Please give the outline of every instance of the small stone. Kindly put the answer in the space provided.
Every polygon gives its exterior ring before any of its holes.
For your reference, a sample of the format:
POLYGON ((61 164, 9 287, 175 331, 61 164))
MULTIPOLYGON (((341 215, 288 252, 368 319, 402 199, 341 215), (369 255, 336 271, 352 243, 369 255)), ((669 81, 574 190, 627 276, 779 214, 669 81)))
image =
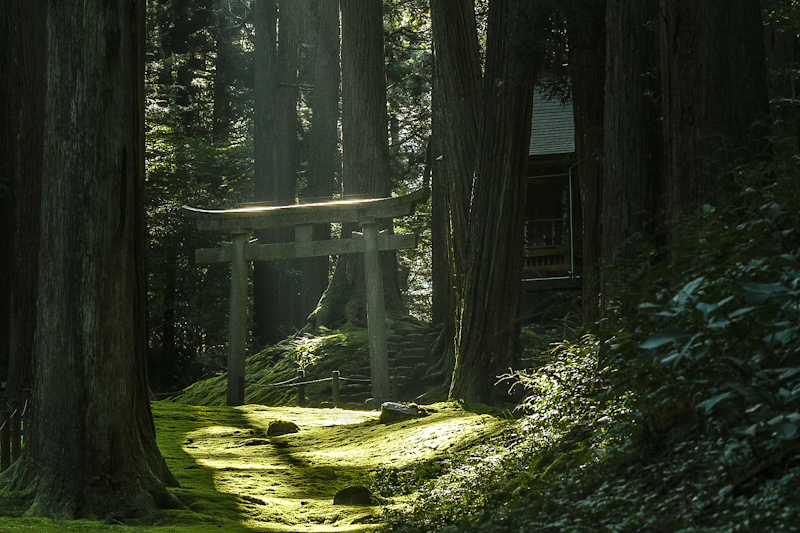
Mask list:
POLYGON ((333 504, 336 505, 373 505, 374 501, 372 493, 365 486, 357 485, 343 489, 335 494, 333 504))
POLYGON ((380 423, 385 424, 416 418, 425 415, 415 405, 407 405, 394 402, 386 402, 381 405, 381 414, 379 418, 380 423))
POLYGON ((283 435, 291 433, 295 433, 299 432, 299 428, 295 423, 288 421, 282 421, 271 421, 268 427, 267 435, 272 437, 277 436, 283 435))

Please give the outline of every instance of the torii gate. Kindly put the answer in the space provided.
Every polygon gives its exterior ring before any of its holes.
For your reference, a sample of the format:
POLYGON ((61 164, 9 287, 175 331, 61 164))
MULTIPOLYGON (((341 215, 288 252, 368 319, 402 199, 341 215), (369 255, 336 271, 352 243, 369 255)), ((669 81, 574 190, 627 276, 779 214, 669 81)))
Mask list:
POLYGON ((390 400, 390 391, 385 308, 379 251, 416 248, 416 236, 412 234, 393 235, 379 229, 380 220, 412 215, 418 203, 426 201, 429 195, 427 187, 403 196, 378 199, 352 200, 282 206, 252 206, 223 210, 206 210, 183 206, 186 215, 195 219, 199 230, 226 230, 231 232, 232 243, 224 243, 221 248, 196 250, 196 263, 231 262, 231 278, 227 396, 227 406, 244 405, 245 385, 245 369, 248 261, 286 259, 356 253, 364 253, 371 376, 373 398, 377 401, 390 400), (313 228, 315 224, 342 223, 358 222, 364 234, 355 233, 351 239, 313 240, 313 228), (295 226, 295 242, 257 245, 249 242, 252 230, 295 226))

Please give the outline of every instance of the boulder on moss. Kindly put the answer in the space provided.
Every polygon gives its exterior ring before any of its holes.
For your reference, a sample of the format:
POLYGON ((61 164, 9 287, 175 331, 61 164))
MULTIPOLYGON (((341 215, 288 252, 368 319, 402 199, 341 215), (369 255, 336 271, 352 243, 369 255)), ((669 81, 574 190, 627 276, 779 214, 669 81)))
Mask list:
POLYGON ((360 484, 343 489, 335 494, 333 504, 336 505, 373 505, 375 502, 374 497, 370 490, 360 484))
POLYGON ((267 431, 267 435, 271 437, 284 435, 286 434, 299 432, 299 428, 294 422, 278 420, 270 422, 267 431))
POLYGON ((404 404, 393 402, 386 402, 381 405, 381 414, 378 421, 383 424, 387 424, 420 417, 426 415, 426 413, 420 410, 416 405, 410 404, 404 404))

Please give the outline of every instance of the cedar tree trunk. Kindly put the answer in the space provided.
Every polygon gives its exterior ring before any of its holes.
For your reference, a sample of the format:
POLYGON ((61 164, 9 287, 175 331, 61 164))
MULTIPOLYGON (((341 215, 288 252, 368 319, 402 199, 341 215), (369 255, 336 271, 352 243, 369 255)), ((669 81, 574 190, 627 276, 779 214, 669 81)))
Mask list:
POLYGON ((540 59, 523 57, 532 52, 523 50, 521 35, 522 24, 527 20, 516 11, 522 3, 511 0, 496 0, 490 3, 486 69, 484 77, 484 107, 470 216, 459 335, 456 342, 456 362, 449 398, 475 402, 489 403, 496 376, 508 371, 515 361, 520 350, 517 315, 521 283, 524 240, 525 192, 532 106, 533 82, 540 66, 540 59))
POLYGON ((679 222, 705 204, 722 205, 730 200, 730 183, 720 178, 725 165, 741 157, 758 157, 763 149, 763 130, 752 126, 769 115, 765 59, 760 4, 758 0, 661 0, 661 66, 667 173, 666 188, 667 216, 672 228, 671 238, 678 238, 691 229, 679 222))
POLYGON ((180 505, 165 487, 177 484, 157 448, 146 375, 145 278, 143 265, 144 91, 144 1, 52 0, 48 7, 47 42, 48 57, 43 170, 40 260, 35 348, 34 413, 14 485, 34 489, 35 495, 28 514, 67 517, 122 517, 147 513, 158 507, 180 505))
POLYGON ((600 268, 602 257, 601 215, 603 175, 603 144, 605 49, 605 1, 595 1, 570 13, 567 28, 569 44, 569 56, 575 124, 577 168, 581 201, 583 232, 583 259, 582 320, 585 325, 593 323, 601 318, 600 308, 600 268))
POLYGON ((432 125, 432 210, 433 324, 443 324, 442 347, 448 359, 454 357, 456 331, 461 309, 462 279, 466 257, 466 238, 478 140, 478 126, 481 116, 481 68, 474 5, 470 0, 431 0, 431 11, 435 53, 432 125))
MULTIPOLYGON (((342 107, 343 193, 345 197, 379 198, 391 196, 383 41, 382 0, 341 0, 342 33, 342 107)), ((317 308, 308 319, 313 327, 323 326, 331 327, 345 320, 354 323, 366 323, 366 302, 363 259, 359 254, 340 256, 330 283, 317 308)), ((399 287, 395 253, 381 252, 387 317, 396 317, 408 314, 403 305, 399 287)), ((356 227, 345 224, 342 230, 343 237, 348 237, 356 227)), ((385 228, 391 230, 391 224, 388 220, 385 228)))
MULTIPOLYGON (((316 8, 316 52, 314 66, 314 90, 311 95, 312 113, 309 141, 309 166, 307 174, 307 185, 304 196, 305 201, 323 201, 332 197, 336 187, 336 179, 341 173, 341 161, 338 130, 340 69, 339 64, 339 0, 317 0, 313 3, 316 8)), ((302 307, 307 314, 315 308, 328 285, 330 259, 326 257, 316 257, 303 260, 302 307)), ((314 227, 314 240, 331 239, 331 224, 321 224, 314 227)))
POLYGON ((607 4, 606 29, 607 41, 605 86, 604 159, 604 182, 602 194, 602 245, 604 266, 602 292, 605 303, 620 293, 620 283, 630 269, 638 262, 640 246, 647 244, 657 246, 658 219, 662 211, 662 165, 663 141, 659 104, 660 83, 657 77, 658 56, 658 35, 655 27, 658 15, 657 0, 609 0, 607 4), (607 269, 614 266, 613 272, 607 269))
MULTIPOLYGON (((257 0, 254 4, 254 20, 256 40, 254 103, 255 107, 255 141, 254 193, 256 201, 282 205, 294 204, 296 196, 297 164, 297 31, 297 2, 293 0, 282 2, 279 19, 275 0, 257 0), (281 28, 276 41, 276 20, 281 28)), ((267 262, 256 262, 254 266, 253 291, 254 305, 254 336, 256 344, 261 346, 279 341, 297 330, 299 309, 297 269, 295 260, 279 260, 267 262)), ((294 239, 293 228, 279 228, 274 230, 257 230, 257 237, 261 243, 290 242, 294 239)))
POLYGON ((33 343, 36 324, 36 300, 38 265, 39 217, 42 171, 42 152, 45 94, 46 51, 39 40, 46 26, 47 2, 39 0, 30 2, 16 1, 8 3, 9 30, 8 34, 9 68, 9 89, 7 93, 10 105, 7 123, 13 133, 9 150, 9 168, 11 180, 12 206, 8 213, 13 221, 13 230, 8 233, 12 247, 5 263, 11 267, 9 291, 2 293, 9 295, 10 318, 8 336, 9 357, 7 394, 12 403, 19 405, 29 395, 33 377, 33 343))

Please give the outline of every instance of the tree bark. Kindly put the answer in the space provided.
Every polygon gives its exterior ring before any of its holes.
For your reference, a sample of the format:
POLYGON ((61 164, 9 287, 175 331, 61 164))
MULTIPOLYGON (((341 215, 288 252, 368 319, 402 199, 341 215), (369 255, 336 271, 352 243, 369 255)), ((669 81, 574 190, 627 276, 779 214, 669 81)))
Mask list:
MULTIPOLYGON (((339 151, 338 125, 340 72, 339 65, 339 0, 316 0, 316 52, 314 64, 314 91, 311 96, 312 112, 312 122, 309 137, 309 162, 307 185, 304 196, 305 201, 323 201, 331 198, 336 188, 336 178, 341 175, 341 157, 339 151)), ((302 307, 307 314, 314 310, 328 285, 330 259, 326 257, 305 259, 303 268, 302 307)), ((331 238, 331 224, 314 226, 314 238, 320 240, 331 238)))
POLYGON ((620 284, 626 273, 639 262, 641 245, 659 246, 659 218, 662 211, 663 140, 659 106, 660 82, 658 78, 658 35, 655 28, 658 18, 657 0, 609 0, 607 6, 604 144, 605 149, 601 215, 603 260, 604 264, 601 292, 606 303, 621 293, 620 284))
POLYGON ((9 213, 13 218, 13 231, 9 232, 12 245, 8 263, 11 267, 9 290, 10 321, 8 334, 9 350, 7 394, 11 401, 20 404, 29 395, 33 377, 33 344, 36 325, 36 298, 38 269, 39 211, 41 190, 44 124, 46 51, 39 40, 46 26, 47 4, 42 0, 34 2, 10 1, 8 13, 10 25, 8 35, 11 73, 9 92, 10 105, 9 122, 13 136, 10 148, 10 169, 12 177, 12 207, 9 213))
POLYGON ((40 262, 35 347, 34 411, 28 438, 14 482, 18 489, 28 481, 36 493, 27 514, 66 517, 121 517, 144 514, 156 508, 180 505, 165 487, 177 484, 155 444, 155 430, 149 403, 146 372, 145 277, 143 265, 144 101, 144 1, 129 0, 113 4, 97 1, 52 0, 48 6, 47 43, 48 59, 42 197, 40 262))
POLYGON ((667 217, 672 229, 670 238, 677 239, 692 229, 678 222, 692 215, 704 204, 722 205, 731 199, 730 182, 722 179, 720 171, 729 163, 742 156, 757 157, 763 152, 763 128, 753 128, 757 121, 768 117, 768 105, 765 58, 759 0, 732 0, 725 2, 710 0, 661 0, 661 62, 667 174, 666 185, 667 217))
MULTIPOLYGON (((256 201, 284 205, 295 204, 298 160, 297 133, 297 50, 298 43, 297 22, 297 0, 283 0, 280 5, 280 17, 275 0, 258 0, 254 4, 254 21, 256 37, 256 52, 254 96, 256 133, 255 138, 254 195, 256 201), (276 36, 276 24, 281 27, 276 36)), ((299 310, 297 261, 281 260, 268 262, 256 262, 254 266, 253 291, 254 305, 254 341, 259 346, 277 342, 295 331, 301 325, 298 319, 299 310)), ((281 228, 274 230, 262 230, 255 233, 261 243, 290 242, 294 239, 293 228, 281 228)))
POLYGON ((602 257, 601 215, 603 180, 603 139, 605 64, 605 0, 599 0, 570 13, 567 26, 575 128, 577 167, 583 224, 582 320, 585 325, 593 323, 601 318, 600 308, 600 268, 602 257))
POLYGON ((442 336, 444 352, 447 358, 454 357, 456 331, 461 310, 462 280, 466 259, 466 238, 478 140, 478 126, 481 116, 481 69, 474 3, 468 0, 431 0, 431 11, 435 58, 432 121, 432 206, 433 324, 443 324, 442 336))
POLYGON ((522 3, 511 0, 497 0, 490 3, 487 57, 483 88, 485 105, 480 131, 480 139, 470 214, 463 296, 463 309, 456 346, 456 362, 449 398, 475 402, 490 403, 496 375, 506 372, 514 363, 520 350, 519 339, 518 307, 521 284, 524 241, 525 192, 532 106, 533 84, 541 66, 541 58, 534 49, 530 57, 524 57, 521 46, 522 24, 528 19, 517 12, 522 3))
MULTIPOLYGON (((388 127, 384 65, 382 2, 378 0, 341 0, 342 33, 342 101, 343 197, 378 198, 391 196, 391 172, 389 164, 388 127)), ((365 323, 366 311, 363 258, 356 255, 344 255, 339 257, 329 286, 309 320, 313 327, 324 326, 331 327, 345 320, 356 323, 365 323)), ((395 253, 381 252, 382 270, 387 317, 396 317, 408 314, 403 304, 398 281, 395 253)), ((352 225, 343 225, 342 234, 346 238, 356 228, 352 225)), ((391 220, 384 226, 391 231, 391 220)))
POLYGON ((214 141, 223 144, 227 144, 230 137, 232 111, 231 102, 231 88, 236 54, 233 40, 236 33, 236 28, 232 23, 229 15, 225 15, 223 7, 220 3, 215 2, 215 43, 216 59, 214 67, 213 90, 212 135, 214 141))
MULTIPOLYGON (((11 258, 13 244, 10 236, 13 231, 13 205, 11 192, 13 171, 13 166, 10 159, 12 153, 11 144, 13 136, 10 120, 0 121, 0 236, 0 258, 11 258)), ((10 30, 7 20, 9 2, 5 2, 0 8, 0 116, 10 117, 12 108, 10 101, 10 94, 11 86, 9 65, 12 57, 9 51, 9 36, 10 30)), ((10 303, 8 299, 1 299, 0 304, 0 368, 7 368, 9 353, 10 309, 10 303)), ((10 288, 9 280, 12 272, 10 260, 2 260, 0 264, 0 293, 8 295, 10 288)))

